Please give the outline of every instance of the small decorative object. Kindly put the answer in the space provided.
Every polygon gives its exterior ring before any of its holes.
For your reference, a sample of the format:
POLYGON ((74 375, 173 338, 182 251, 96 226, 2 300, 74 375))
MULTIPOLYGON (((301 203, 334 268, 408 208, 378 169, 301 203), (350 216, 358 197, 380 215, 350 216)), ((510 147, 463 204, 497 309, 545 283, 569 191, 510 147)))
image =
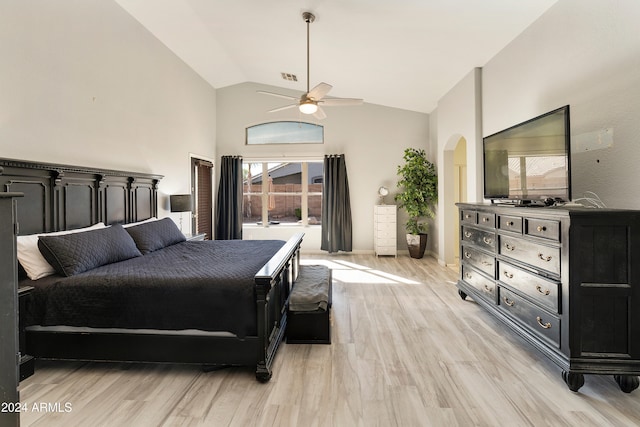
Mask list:
POLYGON ((434 164, 427 159, 425 151, 421 149, 406 148, 403 157, 405 164, 398 166, 397 172, 400 177, 398 184, 400 191, 395 197, 399 207, 405 209, 409 215, 409 219, 406 224, 408 248, 411 258, 422 258, 426 249, 428 224, 419 220, 423 218, 432 218, 434 214, 433 206, 437 201, 437 175, 434 164))
POLYGON ((379 205, 384 205, 386 204, 384 198, 389 194, 389 190, 385 186, 381 186, 378 190, 379 200, 379 205))

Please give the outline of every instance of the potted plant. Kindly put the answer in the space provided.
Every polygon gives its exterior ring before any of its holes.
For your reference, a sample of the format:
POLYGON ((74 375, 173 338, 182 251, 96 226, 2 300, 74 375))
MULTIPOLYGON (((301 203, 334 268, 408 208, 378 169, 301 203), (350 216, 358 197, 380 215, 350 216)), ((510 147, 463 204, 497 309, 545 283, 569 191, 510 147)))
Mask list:
POLYGON ((397 173, 400 177, 397 184, 400 191, 395 197, 399 207, 406 209, 410 219, 406 222, 407 240, 410 256, 414 258, 422 258, 426 249, 427 239, 428 223, 424 222, 425 219, 434 217, 433 205, 437 200, 437 175, 434 164, 427 159, 425 151, 421 149, 407 148, 404 152, 404 164, 398 166, 397 173))

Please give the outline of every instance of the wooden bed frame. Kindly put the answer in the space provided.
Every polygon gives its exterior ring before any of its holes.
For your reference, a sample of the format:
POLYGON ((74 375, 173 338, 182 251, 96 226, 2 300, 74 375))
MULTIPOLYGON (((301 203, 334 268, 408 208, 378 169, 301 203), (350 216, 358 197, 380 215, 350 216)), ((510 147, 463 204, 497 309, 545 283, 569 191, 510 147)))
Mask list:
MULTIPOLYGON (((256 366, 256 379, 264 383, 272 377, 272 362, 286 330, 288 296, 299 270, 299 252, 304 233, 297 233, 255 274, 257 322, 257 336, 248 336, 242 339, 232 336, 163 334, 138 332, 134 333, 99 331, 89 333, 71 332, 26 331, 27 353, 38 358, 103 361, 179 363, 194 363, 209 366, 232 365, 256 366)), ((0 183, 4 192, 19 192, 25 195, 17 203, 18 235, 74 229, 89 226, 98 222, 109 224, 134 222, 157 216, 157 186, 162 176, 158 175, 4 159, 0 159, 0 183)))

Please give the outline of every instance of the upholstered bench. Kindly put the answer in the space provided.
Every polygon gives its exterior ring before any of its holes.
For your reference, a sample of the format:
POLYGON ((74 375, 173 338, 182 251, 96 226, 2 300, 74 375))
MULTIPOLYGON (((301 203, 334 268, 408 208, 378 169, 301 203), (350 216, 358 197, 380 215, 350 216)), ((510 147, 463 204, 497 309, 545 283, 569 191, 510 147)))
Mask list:
POLYGON ((287 343, 317 343, 330 344, 330 313, 332 294, 332 278, 331 271, 328 267, 320 265, 302 265, 297 279, 294 285, 289 298, 287 332, 287 343))

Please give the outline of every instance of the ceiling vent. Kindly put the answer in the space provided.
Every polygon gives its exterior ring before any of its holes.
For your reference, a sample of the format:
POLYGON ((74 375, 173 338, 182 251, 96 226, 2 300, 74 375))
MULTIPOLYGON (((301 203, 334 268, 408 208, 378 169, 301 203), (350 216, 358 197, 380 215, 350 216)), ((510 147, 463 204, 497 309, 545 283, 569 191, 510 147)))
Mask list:
POLYGON ((284 80, 296 82, 298 81, 297 77, 295 74, 287 73, 282 72, 281 75, 284 80))

